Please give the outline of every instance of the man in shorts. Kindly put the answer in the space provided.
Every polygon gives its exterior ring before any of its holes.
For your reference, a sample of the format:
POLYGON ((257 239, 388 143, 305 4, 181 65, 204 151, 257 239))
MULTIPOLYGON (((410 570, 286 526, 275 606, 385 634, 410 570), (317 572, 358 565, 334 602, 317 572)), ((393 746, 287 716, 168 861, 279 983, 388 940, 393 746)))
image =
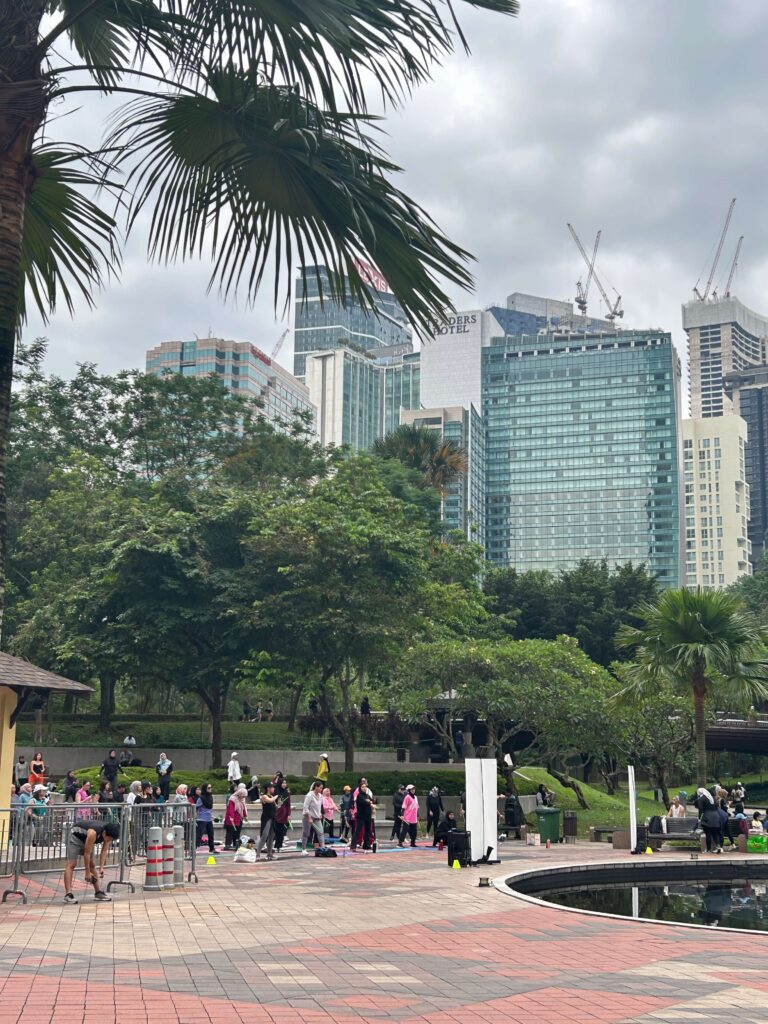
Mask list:
POLYGON ((111 897, 101 889, 99 879, 103 876, 111 842, 119 837, 119 825, 115 823, 107 823, 100 821, 85 820, 76 822, 72 827, 68 838, 64 876, 65 893, 64 902, 68 904, 77 904, 78 900, 72 891, 73 877, 78 860, 82 855, 85 871, 84 876, 85 882, 90 882, 94 885, 95 900, 103 902, 111 902, 111 897), (96 843, 101 843, 98 874, 96 868, 93 851, 96 843))

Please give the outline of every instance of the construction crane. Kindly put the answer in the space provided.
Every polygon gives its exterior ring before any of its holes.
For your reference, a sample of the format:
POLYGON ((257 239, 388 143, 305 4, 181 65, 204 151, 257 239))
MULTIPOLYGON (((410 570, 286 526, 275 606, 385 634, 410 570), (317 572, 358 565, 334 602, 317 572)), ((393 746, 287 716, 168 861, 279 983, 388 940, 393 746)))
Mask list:
POLYGON ((271 359, 275 360, 279 353, 288 334, 290 329, 288 328, 283 331, 283 332, 274 347, 271 353, 271 359))
MULTIPOLYGON (((589 258, 572 224, 568 222, 567 226, 588 268, 588 284, 593 277, 608 311, 605 315, 605 319, 611 322, 624 316, 624 311, 622 307, 622 297, 618 293, 613 305, 610 300, 595 269, 594 260, 590 263, 589 258)), ((595 245, 595 255, 601 233, 599 231, 595 245)), ((583 291, 582 296, 586 297, 583 291)))
POLYGON ((743 235, 739 237, 726 286, 724 297, 729 299, 731 292, 731 287, 737 267, 744 236, 743 235))
POLYGON ((698 286, 700 278, 697 281, 693 291, 695 298, 701 301, 706 301, 709 295, 714 277, 728 230, 737 198, 733 198, 730 203, 715 254, 705 289, 703 294, 699 292, 698 286))
POLYGON ((581 314, 586 315, 587 311, 588 295, 594 271, 594 266, 602 232, 599 230, 596 236, 587 278, 586 285, 582 286, 581 278, 576 283, 577 294, 575 300, 581 314))

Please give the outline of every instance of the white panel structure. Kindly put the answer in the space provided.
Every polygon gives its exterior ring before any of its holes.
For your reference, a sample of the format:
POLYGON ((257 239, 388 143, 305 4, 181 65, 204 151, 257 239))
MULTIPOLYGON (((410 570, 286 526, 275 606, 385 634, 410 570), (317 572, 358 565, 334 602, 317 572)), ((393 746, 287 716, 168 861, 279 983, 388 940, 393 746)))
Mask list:
POLYGON ((496 861, 498 832, 497 817, 497 765, 495 759, 468 758, 465 762, 466 798, 466 828, 471 834, 471 860, 478 861, 488 853, 488 861, 496 861))

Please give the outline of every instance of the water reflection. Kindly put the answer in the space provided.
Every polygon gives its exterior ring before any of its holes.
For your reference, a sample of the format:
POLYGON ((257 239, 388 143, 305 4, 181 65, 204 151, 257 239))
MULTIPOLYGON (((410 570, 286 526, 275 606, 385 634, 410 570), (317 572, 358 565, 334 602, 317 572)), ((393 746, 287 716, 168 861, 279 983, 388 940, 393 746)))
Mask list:
POLYGON ((564 906, 618 915, 725 927, 768 931, 768 897, 765 884, 739 880, 733 882, 711 881, 690 881, 664 885, 659 884, 634 886, 630 885, 566 889, 541 895, 548 902, 564 906))

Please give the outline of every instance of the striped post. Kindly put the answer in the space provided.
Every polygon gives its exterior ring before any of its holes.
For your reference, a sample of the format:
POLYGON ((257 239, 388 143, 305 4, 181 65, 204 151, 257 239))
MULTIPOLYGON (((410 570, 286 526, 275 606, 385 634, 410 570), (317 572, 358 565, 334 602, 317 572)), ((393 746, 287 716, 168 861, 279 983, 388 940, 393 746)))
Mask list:
POLYGON ((148 831, 146 869, 144 890, 161 890, 163 886, 163 870, 162 829, 158 827, 150 827, 148 831))
POLYGON ((183 887, 184 883, 184 826, 180 825, 173 825, 174 845, 174 887, 183 887))
POLYGON ((162 888, 171 890, 174 886, 174 833, 170 827, 166 827, 162 832, 162 888))

